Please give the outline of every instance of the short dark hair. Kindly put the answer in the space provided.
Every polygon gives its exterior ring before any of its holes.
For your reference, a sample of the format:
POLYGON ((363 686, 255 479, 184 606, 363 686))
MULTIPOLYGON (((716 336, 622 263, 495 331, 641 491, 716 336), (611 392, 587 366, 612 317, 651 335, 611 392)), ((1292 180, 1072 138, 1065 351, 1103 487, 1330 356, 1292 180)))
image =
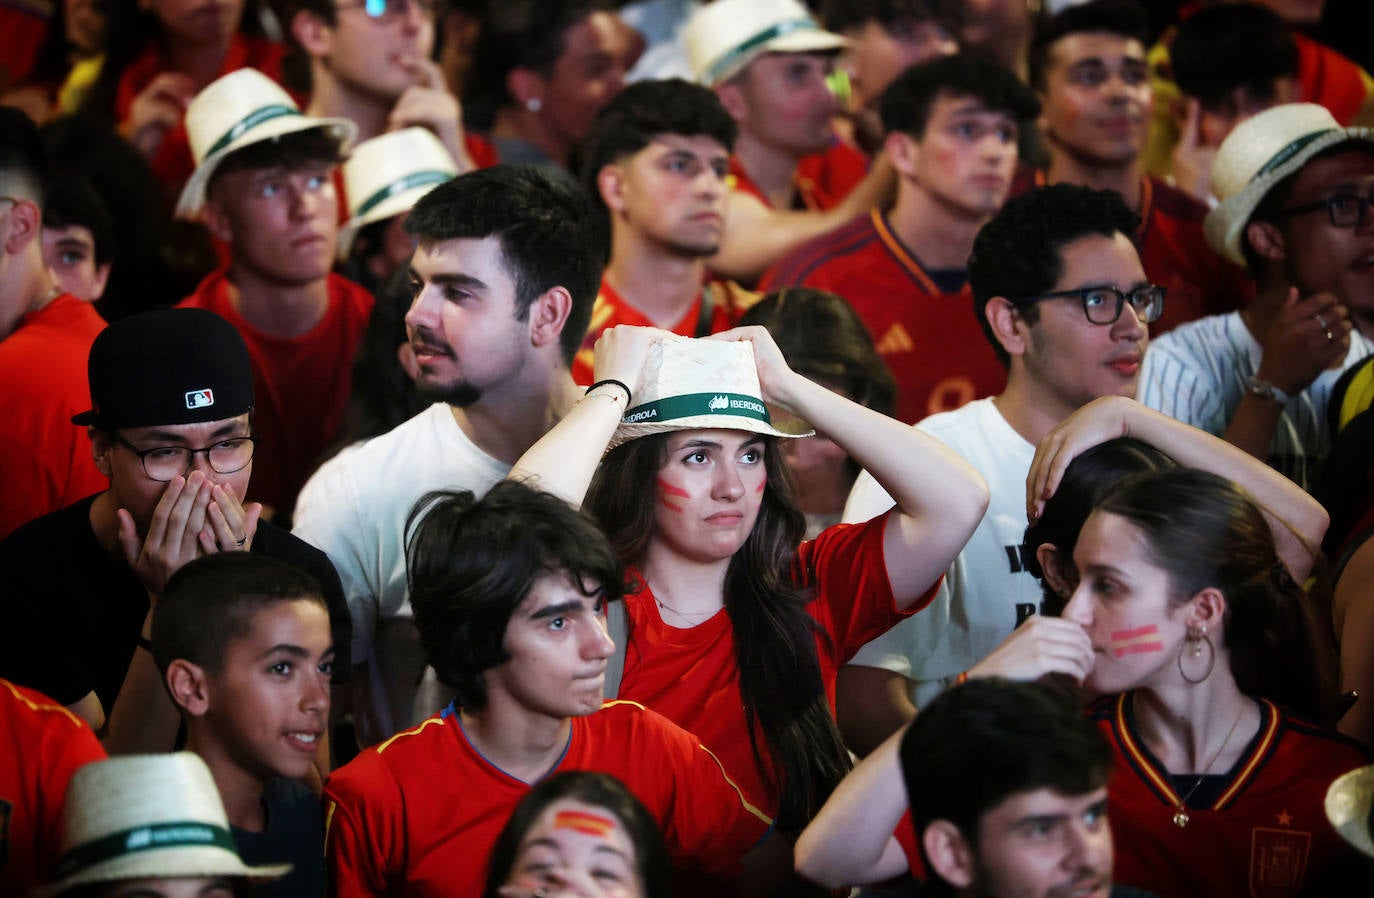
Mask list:
POLYGON ((1106 785, 1112 758, 1110 747, 1071 696, 1045 684, 994 679, 976 679, 943 692, 918 714, 901 740, 899 752, 918 844, 925 829, 936 819, 954 824, 971 844, 977 845, 980 817, 1017 794, 1048 788, 1067 796, 1083 796, 1106 785))
POLYGON ((425 494, 415 505, 407 522, 407 577, 414 618, 427 659, 440 680, 456 690, 461 706, 476 709, 486 705, 485 671, 510 659, 503 642, 511 616, 541 577, 565 574, 578 588, 589 582, 602 589, 606 601, 619 600, 626 592, 624 567, 602 532, 588 515, 556 496, 517 481, 498 482, 481 500, 470 491, 436 491, 425 494))
POLYGON ((571 799, 606 810, 617 818, 626 831, 635 850, 635 857, 630 865, 641 881, 643 895, 655 898, 672 894, 671 867, 659 828, 653 816, 620 780, 607 773, 569 770, 539 782, 517 804, 490 853, 483 898, 498 898, 512 873, 523 840, 545 810, 557 801, 571 799))
POLYGON ((1175 82, 1184 95, 1198 98, 1203 105, 1217 104, 1239 86, 1258 91, 1268 91, 1277 78, 1297 76, 1299 63, 1298 49, 1289 26, 1269 8, 1255 4, 1245 3, 1223 5, 1200 10, 1180 23, 1170 49, 1170 65, 1175 82))
POLYGON ((822 9, 822 19, 829 30, 837 32, 860 27, 871 21, 890 31, 933 20, 954 35, 963 23, 965 16, 960 0, 825 0, 822 9))
POLYGON ((286 562, 253 552, 223 552, 196 558, 170 577, 155 607, 151 629, 152 652, 159 670, 165 672, 172 661, 183 659, 212 673, 220 672, 229 643, 248 634, 255 614, 279 602, 306 600, 328 611, 319 582, 309 573, 286 562))
POLYGON ((48 156, 35 124, 24 112, 12 107, 0 106, 0 180, 0 184, 7 182, 17 185, 11 189, 23 191, 23 198, 33 200, 41 209, 44 205, 43 187, 48 165, 48 156))
MULTIPOLYGON (((1111 237, 1119 232, 1133 238, 1141 220, 1117 192, 1064 183, 1035 188, 1008 201, 993 219, 978 231, 969 260, 969 281, 978 320, 999 358, 1007 365, 1010 359, 994 335, 985 310, 990 299, 999 296, 1014 301, 1051 291, 1063 272, 1062 247, 1084 236, 1097 235, 1111 237)), ((1022 308, 1023 317, 1033 325, 1038 319, 1038 308, 1032 305, 1022 308)))
POLYGON ((1034 93, 1012 72, 998 64, 971 53, 958 53, 911 66, 899 75, 884 91, 878 104, 884 133, 900 132, 918 138, 924 134, 932 107, 940 96, 971 97, 981 102, 989 111, 1005 113, 1018 122, 1032 119, 1039 114, 1040 104, 1034 93))
POLYGON ((249 144, 225 156, 210 175, 206 188, 206 196, 213 196, 219 182, 225 175, 236 172, 280 167, 290 172, 318 164, 338 165, 346 158, 337 140, 323 128, 310 128, 249 144))
POLYGON ((1082 33, 1104 33, 1139 42, 1145 48, 1149 48, 1151 34, 1149 16, 1136 0, 1092 0, 1086 3, 1070 6, 1059 13, 1043 21, 1032 40, 1028 57, 1028 83, 1036 89, 1043 90, 1046 86, 1045 77, 1050 52, 1056 43, 1066 37, 1082 33))
POLYGON ((678 78, 662 80, 645 80, 627 86, 597 113, 582 148, 582 179, 584 187, 604 219, 609 214, 596 182, 603 167, 644 149, 656 135, 669 134, 689 137, 706 136, 720 143, 727 153, 732 151, 739 132, 738 125, 727 111, 713 90, 678 78))
POLYGON ((572 296, 572 308, 559 340, 564 361, 570 364, 586 333, 608 254, 608 242, 588 199, 577 186, 532 166, 499 165, 461 175, 435 187, 415 204, 404 227, 422 243, 462 239, 499 238, 504 266, 514 283, 518 318, 524 321, 534 300, 555 286, 563 286, 572 296))
POLYGON ((103 265, 112 261, 115 241, 113 220, 103 200, 88 180, 78 172, 68 170, 52 171, 44 184, 45 203, 43 209, 43 227, 61 229, 77 226, 88 228, 92 236, 96 265, 103 265))

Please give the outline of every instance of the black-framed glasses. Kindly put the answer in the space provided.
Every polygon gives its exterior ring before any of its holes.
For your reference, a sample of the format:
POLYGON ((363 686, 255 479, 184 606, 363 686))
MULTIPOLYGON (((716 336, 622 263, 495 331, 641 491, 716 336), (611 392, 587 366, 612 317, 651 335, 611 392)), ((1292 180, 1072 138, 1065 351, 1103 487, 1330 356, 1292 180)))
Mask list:
POLYGON ((436 15, 443 5, 443 0, 349 0, 351 1, 335 5, 335 9, 361 8, 369 18, 380 21, 388 21, 404 15, 410 6, 414 6, 432 17, 436 15))
POLYGON ((1156 321, 1162 314, 1167 288, 1159 285, 1147 285, 1125 293, 1111 286, 1101 285, 1053 292, 1025 298, 1018 301, 1018 305, 1027 305, 1044 300, 1059 298, 1079 298, 1086 318, 1091 324, 1110 325, 1119 319, 1124 306, 1128 302, 1139 321, 1146 324, 1156 321))
POLYGON ((1364 224, 1368 210, 1374 203, 1374 197, 1351 194, 1340 194, 1312 203, 1280 210, 1277 215, 1287 217, 1322 210, 1326 211, 1332 226, 1340 228, 1360 227, 1364 224))
POLYGON ((252 461, 256 440, 255 436, 238 437, 220 441, 208 447, 194 449, 183 447, 157 447, 145 450, 141 450, 116 433, 112 433, 113 439, 139 457, 146 474, 155 481, 168 482, 185 473, 193 464, 195 455, 205 454, 212 470, 220 474, 231 474, 243 469, 252 461))

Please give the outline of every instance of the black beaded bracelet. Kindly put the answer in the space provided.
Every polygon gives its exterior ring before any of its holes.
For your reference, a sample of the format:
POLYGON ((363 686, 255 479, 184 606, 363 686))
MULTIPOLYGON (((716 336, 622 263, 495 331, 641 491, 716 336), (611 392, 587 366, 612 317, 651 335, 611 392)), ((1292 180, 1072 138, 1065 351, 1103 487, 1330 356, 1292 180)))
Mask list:
POLYGON ((594 390, 599 387, 605 385, 613 385, 618 387, 624 391, 626 396, 627 408, 632 398, 632 394, 630 388, 624 383, 615 379, 604 379, 593 384, 587 388, 584 395, 590 394, 594 390))

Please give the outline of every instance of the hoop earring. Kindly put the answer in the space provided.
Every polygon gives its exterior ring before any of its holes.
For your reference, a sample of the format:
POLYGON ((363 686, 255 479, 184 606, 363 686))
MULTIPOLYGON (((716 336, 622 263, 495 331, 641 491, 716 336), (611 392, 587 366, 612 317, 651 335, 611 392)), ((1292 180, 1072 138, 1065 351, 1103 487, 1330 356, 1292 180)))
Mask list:
POLYGON ((1215 664, 1215 647, 1206 632, 1205 627, 1197 630, 1189 630, 1184 645, 1181 645, 1176 660, 1180 674, 1185 681, 1194 685, 1202 683, 1210 676, 1215 664), (1199 658, 1202 654, 1204 645, 1206 646, 1208 658, 1205 670, 1201 677, 1195 679, 1188 676, 1184 670, 1183 659, 1185 648, 1191 646, 1188 650, 1193 658, 1199 658))

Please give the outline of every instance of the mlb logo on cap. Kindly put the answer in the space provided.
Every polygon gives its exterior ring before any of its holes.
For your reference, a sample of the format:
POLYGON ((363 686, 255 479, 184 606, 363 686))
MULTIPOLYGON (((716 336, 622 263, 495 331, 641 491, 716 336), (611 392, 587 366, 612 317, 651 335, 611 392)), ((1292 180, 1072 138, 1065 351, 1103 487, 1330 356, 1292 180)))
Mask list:
POLYGON ((213 389, 205 389, 190 391, 185 394, 186 406, 189 409, 193 409, 211 406, 214 402, 213 389))

